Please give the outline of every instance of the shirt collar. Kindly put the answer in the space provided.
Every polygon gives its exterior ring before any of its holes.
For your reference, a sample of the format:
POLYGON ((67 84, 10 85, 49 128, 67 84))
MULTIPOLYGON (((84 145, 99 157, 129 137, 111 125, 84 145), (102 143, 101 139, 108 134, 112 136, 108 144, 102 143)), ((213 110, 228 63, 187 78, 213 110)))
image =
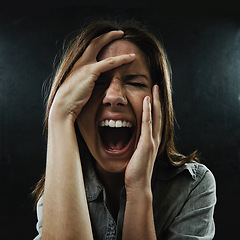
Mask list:
MULTIPOLYGON (((101 183, 99 179, 95 170, 93 159, 93 158, 89 152, 84 156, 82 163, 83 165, 83 171, 85 188, 87 200, 89 202, 96 200, 101 192, 105 190, 101 183)), ((196 180, 197 176, 197 171, 198 165, 194 162, 190 163, 186 163, 180 167, 168 166, 164 164, 160 161, 160 164, 156 164, 154 169, 153 178, 155 179, 164 180, 168 180, 172 178, 185 171, 191 176, 193 180, 196 180)))
POLYGON ((185 171, 189 173, 193 180, 196 180, 197 176, 197 170, 198 166, 196 162, 186 163, 183 165, 179 167, 169 166, 167 166, 161 162, 159 163, 161 164, 156 165, 154 169, 154 171, 153 178, 161 180, 168 180, 185 171))

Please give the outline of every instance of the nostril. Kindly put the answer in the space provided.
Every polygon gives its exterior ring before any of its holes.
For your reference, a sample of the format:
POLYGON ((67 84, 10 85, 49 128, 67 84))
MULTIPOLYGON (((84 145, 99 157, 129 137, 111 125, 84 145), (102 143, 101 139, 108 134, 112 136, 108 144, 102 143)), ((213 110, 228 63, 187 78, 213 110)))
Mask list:
POLYGON ((110 92, 107 92, 104 97, 103 100, 103 104, 106 106, 122 106, 126 105, 127 101, 126 102, 126 98, 122 93, 118 92, 113 92, 114 91, 110 92))
POLYGON ((126 104, 120 102, 116 105, 123 106, 126 104))
POLYGON ((110 98, 106 99, 106 96, 103 100, 103 104, 106 106, 123 106, 127 104, 127 100, 126 102, 125 98, 110 98))
POLYGON ((105 106, 111 106, 111 103, 107 102, 108 103, 104 103, 105 106))

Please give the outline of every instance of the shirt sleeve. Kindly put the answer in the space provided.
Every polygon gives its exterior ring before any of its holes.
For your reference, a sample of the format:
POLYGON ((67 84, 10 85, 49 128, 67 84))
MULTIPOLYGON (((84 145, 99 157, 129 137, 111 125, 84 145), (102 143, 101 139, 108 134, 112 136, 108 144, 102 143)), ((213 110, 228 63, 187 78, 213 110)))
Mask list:
POLYGON ((36 225, 36 227, 38 234, 34 239, 35 240, 41 240, 42 232, 42 219, 43 203, 43 197, 42 195, 37 204, 37 217, 38 221, 36 225))
POLYGON ((174 240, 209 240, 213 239, 215 232, 215 228, 213 216, 215 204, 216 204, 216 185, 214 177, 212 173, 208 169, 198 184, 194 188, 190 193, 189 196, 179 214, 178 214, 170 225, 163 239, 174 240))

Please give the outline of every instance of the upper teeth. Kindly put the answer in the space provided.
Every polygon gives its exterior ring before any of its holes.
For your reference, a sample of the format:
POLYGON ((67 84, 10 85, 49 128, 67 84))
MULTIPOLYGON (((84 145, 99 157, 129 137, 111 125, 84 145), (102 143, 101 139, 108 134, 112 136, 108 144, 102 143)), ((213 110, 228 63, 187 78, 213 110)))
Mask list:
POLYGON ((100 122, 100 126, 102 127, 106 126, 119 128, 120 127, 130 127, 128 128, 132 127, 132 123, 127 121, 118 120, 114 121, 116 120, 104 120, 100 122))

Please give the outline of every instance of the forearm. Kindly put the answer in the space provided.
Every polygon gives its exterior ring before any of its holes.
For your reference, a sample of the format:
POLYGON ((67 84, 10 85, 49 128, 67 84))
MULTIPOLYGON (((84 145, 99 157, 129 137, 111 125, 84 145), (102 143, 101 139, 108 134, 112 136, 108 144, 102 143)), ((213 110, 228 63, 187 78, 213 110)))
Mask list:
POLYGON ((144 239, 152 240, 156 239, 156 235, 154 221, 153 208, 152 203, 153 199, 151 187, 151 181, 154 164, 161 139, 162 125, 160 108, 160 103, 158 86, 154 85, 152 92, 152 105, 151 107, 150 97, 146 96, 143 101, 142 123, 141 128, 141 133, 137 147, 125 171, 125 180, 126 194, 127 198, 125 211, 123 233, 123 239, 126 240, 146 240, 144 239))
POLYGON ((57 121, 49 121, 48 140, 47 158, 46 177, 44 193, 43 214, 43 239, 92 239, 91 225, 88 210, 83 179, 80 159, 78 147, 75 133, 74 126, 70 121, 61 122, 57 121))
POLYGON ((125 213, 124 217, 123 238, 125 240, 131 239, 132 240, 144 240, 149 239, 147 240, 152 240, 156 239, 156 235, 155 230, 153 213, 152 202, 152 195, 151 191, 140 191, 140 193, 135 193, 127 194, 127 199, 125 213))

